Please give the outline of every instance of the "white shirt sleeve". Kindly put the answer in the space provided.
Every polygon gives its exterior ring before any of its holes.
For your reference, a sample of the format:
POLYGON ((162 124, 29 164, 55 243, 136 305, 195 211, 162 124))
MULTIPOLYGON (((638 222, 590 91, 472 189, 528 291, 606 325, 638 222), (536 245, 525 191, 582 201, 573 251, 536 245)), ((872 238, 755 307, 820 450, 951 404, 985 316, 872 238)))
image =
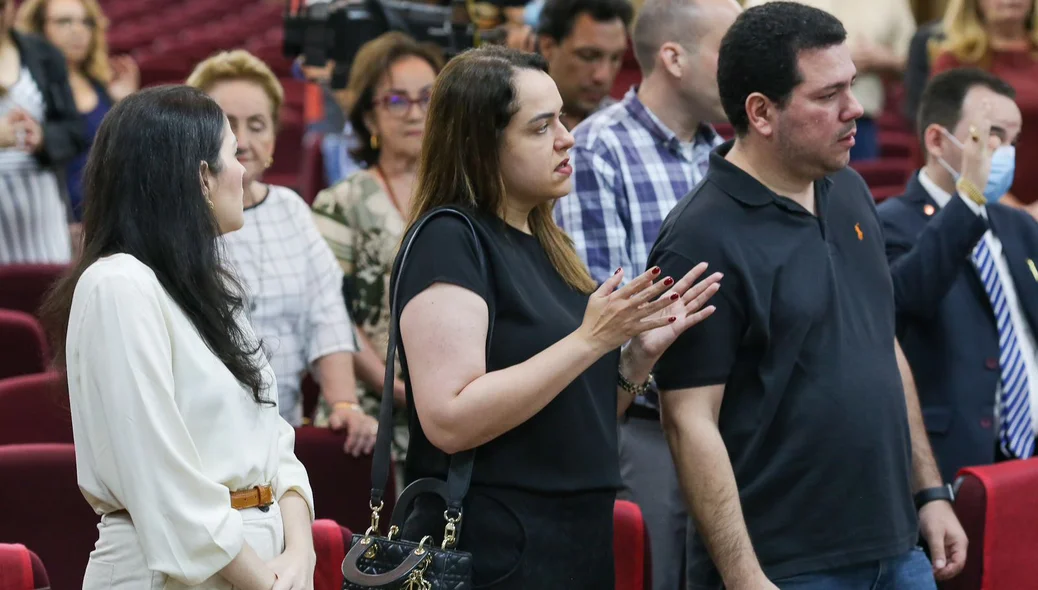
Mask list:
POLYGON ((272 483, 274 490, 274 497, 278 502, 289 491, 295 491, 305 500, 309 508, 311 523, 315 518, 313 494, 307 473, 303 465, 296 456, 294 451, 295 435, 295 430, 284 418, 279 418, 278 439, 279 462, 277 475, 272 483))
POLYGON ((80 341, 68 345, 79 351, 69 362, 75 364, 79 380, 78 395, 71 400, 80 425, 92 456, 80 458, 91 463, 102 483, 128 512, 136 529, 148 567, 189 585, 196 585, 216 574, 238 555, 244 543, 243 523, 239 512, 231 508, 228 488, 204 476, 198 454, 174 398, 173 359, 168 324, 155 286, 143 284, 133 276, 109 275, 97 282, 87 294, 77 335, 80 341))

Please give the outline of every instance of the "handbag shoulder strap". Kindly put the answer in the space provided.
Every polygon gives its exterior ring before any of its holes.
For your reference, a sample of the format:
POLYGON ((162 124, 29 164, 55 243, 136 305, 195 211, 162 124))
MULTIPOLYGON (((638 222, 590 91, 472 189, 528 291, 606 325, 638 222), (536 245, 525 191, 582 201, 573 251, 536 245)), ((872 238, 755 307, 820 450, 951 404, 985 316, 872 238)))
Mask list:
MULTIPOLYGON (((393 430, 393 398, 396 351, 400 340, 399 327, 399 300, 400 276, 418 232, 433 218, 440 215, 453 215, 461 218, 471 232, 479 262, 481 275, 487 288, 486 296, 488 309, 487 358, 489 363, 489 346, 493 332, 495 315, 488 261, 478 234, 469 216, 456 208, 445 207, 435 209, 415 223, 403 240, 400 252, 391 274, 391 298, 389 336, 386 358, 386 370, 380 410, 379 425, 372 465, 371 509, 376 512, 382 503, 390 471, 390 453, 393 430)), ((447 504, 449 517, 456 519, 460 518, 462 503, 470 485, 475 449, 451 455, 447 483, 447 504)))

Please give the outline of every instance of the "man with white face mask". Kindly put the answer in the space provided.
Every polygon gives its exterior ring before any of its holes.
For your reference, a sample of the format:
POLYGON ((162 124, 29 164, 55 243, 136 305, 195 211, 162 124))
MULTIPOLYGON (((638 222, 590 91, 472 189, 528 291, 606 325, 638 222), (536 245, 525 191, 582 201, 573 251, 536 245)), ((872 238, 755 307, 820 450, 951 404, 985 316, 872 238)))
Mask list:
POLYGON ((888 200, 879 207, 895 289, 898 338, 915 376, 926 428, 944 480, 950 484, 961 467, 1034 456, 1038 417, 1038 225, 1028 214, 996 203, 1011 189, 1015 165, 1015 142, 1021 131, 1021 116, 1012 87, 998 78, 976 69, 954 69, 934 77, 923 92, 917 121, 927 165, 910 182, 903 197, 888 200))

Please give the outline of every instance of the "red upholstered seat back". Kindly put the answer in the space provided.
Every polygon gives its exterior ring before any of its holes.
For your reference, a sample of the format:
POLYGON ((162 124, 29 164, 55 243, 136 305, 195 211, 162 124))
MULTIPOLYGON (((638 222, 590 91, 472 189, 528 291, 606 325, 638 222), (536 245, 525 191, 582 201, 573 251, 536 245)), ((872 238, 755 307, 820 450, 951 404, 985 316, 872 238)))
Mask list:
MULTIPOLYGON (((333 432, 328 429, 309 426, 296 428, 295 454, 306 468, 313 491, 317 519, 329 519, 353 530, 366 530, 370 523, 370 511, 368 507, 371 487, 371 456, 351 457, 342 450, 346 434, 333 432)), ((394 508, 396 495, 393 479, 390 476, 385 493, 384 507, 381 513, 382 523, 387 523, 394 508)))
POLYGON ((323 155, 321 148, 324 135, 318 132, 314 131, 305 134, 303 140, 303 148, 302 167, 300 177, 300 194, 308 205, 312 205, 318 193, 327 187, 323 155))
POLYGON ((96 526, 99 519, 82 496, 77 483, 74 447, 69 444, 0 445, 0 495, 0 506, 8 507, 0 521, 0 543, 22 543, 38 555, 46 565, 52 587, 58 590, 81 588, 87 562, 98 536, 96 526))
POLYGON ((614 541, 616 590, 647 590, 651 588, 650 550, 648 535, 640 508, 632 502, 617 499, 614 506, 614 541))
POLYGON ((961 481, 954 507, 970 541, 965 569, 960 575, 942 585, 942 590, 997 590, 1036 587, 1035 572, 1035 558, 1038 545, 1038 502, 1035 498, 1038 487, 1038 458, 1024 461, 1013 461, 984 466, 965 468, 958 473, 961 481))
POLYGON ((6 544, 0 543, 0 590, 33 590, 49 588, 49 580, 42 562, 38 556, 22 544, 6 544))
POLYGON ((35 317, 22 311, 0 309, 0 379, 16 376, 44 372, 49 363, 50 353, 47 338, 43 328, 35 317))
POLYGON ((332 520, 324 519, 317 519, 312 526, 314 545, 316 556, 316 565, 314 577, 314 590, 341 590, 343 583, 343 578, 341 566, 350 545, 352 534, 350 529, 341 526, 332 520))
POLYGON ((46 294, 55 282, 68 267, 64 265, 34 264, 21 264, 17 265, 0 265, 0 308, 17 310, 35 315, 46 294))
POLYGON ((35 443, 73 443, 72 424, 64 376, 56 372, 47 372, 0 380, 0 445, 35 443))

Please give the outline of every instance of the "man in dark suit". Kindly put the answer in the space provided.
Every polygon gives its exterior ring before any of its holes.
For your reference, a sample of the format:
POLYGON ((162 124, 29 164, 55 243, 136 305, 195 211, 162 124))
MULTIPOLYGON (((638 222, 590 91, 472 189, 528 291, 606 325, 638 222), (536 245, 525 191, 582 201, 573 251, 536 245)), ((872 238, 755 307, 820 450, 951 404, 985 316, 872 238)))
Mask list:
POLYGON ((1038 223, 1023 212, 995 203, 1009 190, 1014 170, 1014 144, 1021 129, 1021 116, 1012 87, 992 75, 973 69, 958 69, 933 77, 922 96, 917 123, 927 163, 909 183, 904 196, 884 202, 879 208, 895 289, 898 337, 915 376, 926 427, 945 482, 952 482, 960 467, 1033 456, 1038 415, 1038 351, 1038 223))

